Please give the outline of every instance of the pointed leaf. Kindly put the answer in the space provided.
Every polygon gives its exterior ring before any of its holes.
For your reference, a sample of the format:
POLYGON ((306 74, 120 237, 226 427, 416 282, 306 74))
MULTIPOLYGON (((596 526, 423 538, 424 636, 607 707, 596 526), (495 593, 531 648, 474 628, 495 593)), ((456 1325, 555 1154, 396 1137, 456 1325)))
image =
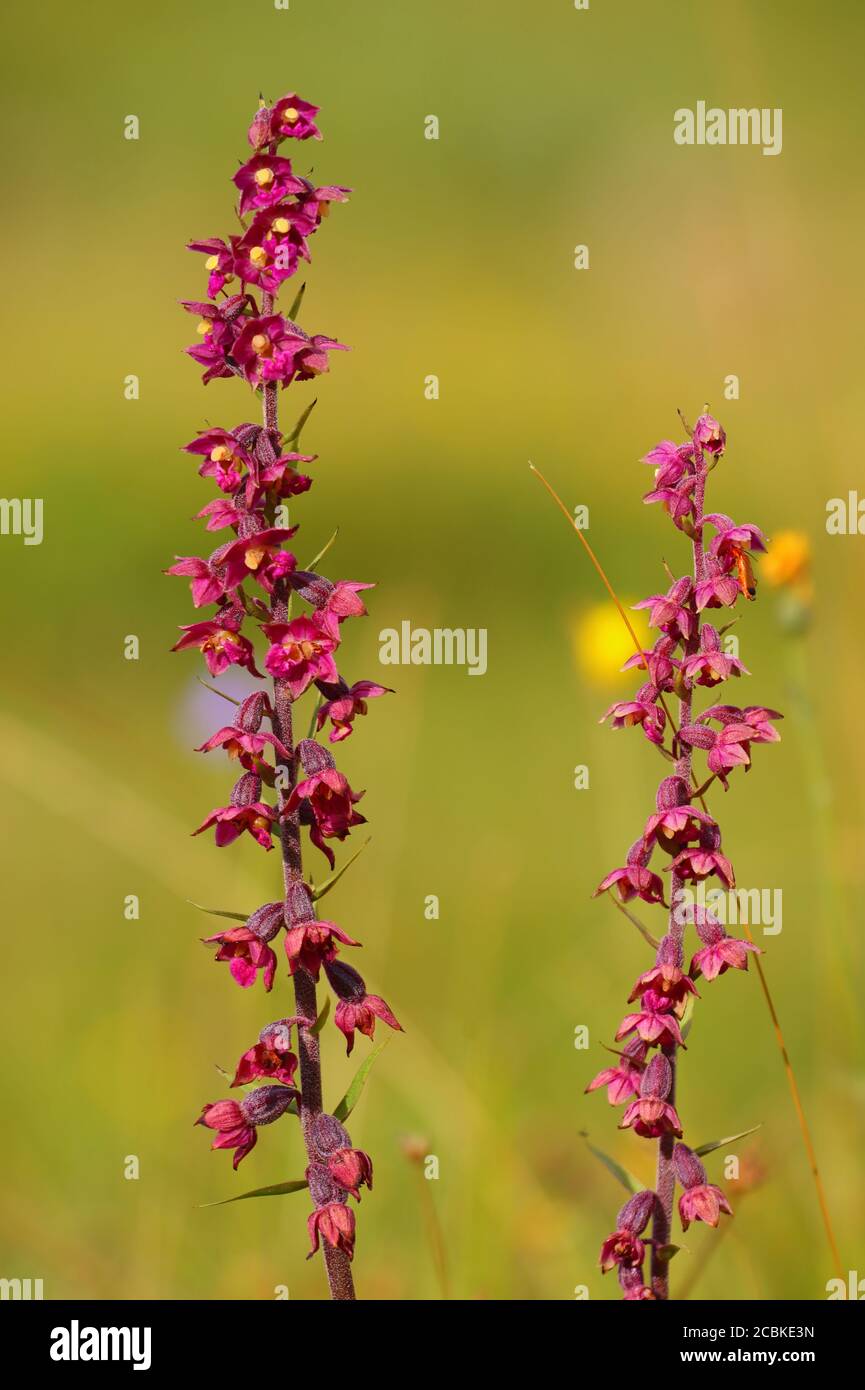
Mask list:
POLYGON ((358 1069, 346 1093, 334 1111, 334 1115, 340 1122, 344 1122, 352 1112, 358 1101, 373 1065, 390 1040, 390 1035, 386 1035, 372 1050, 358 1069))
POLYGON ((318 901, 332 889, 341 877, 359 856, 371 841, 371 835, 340 867, 319 886, 311 890, 311 895, 314 902, 318 901))
POLYGON ((290 307, 287 316, 290 322, 295 322, 305 294, 306 288, 306 281, 301 286, 290 307))
POLYGON ((208 690, 236 706, 240 705, 241 701, 221 690, 215 686, 204 680, 200 676, 196 676, 197 681, 208 690))
POLYGON ((331 1008, 331 999, 328 995, 324 1004, 315 1022, 308 1031, 316 1035, 320 1034, 329 1016, 331 1008))
POLYGON ((317 402, 317 397, 310 404, 302 413, 293 431, 286 441, 289 446, 296 446, 299 441, 302 430, 317 402))
POLYGON ((581 1135, 584 1139, 589 1150, 630 1193, 635 1194, 644 1190, 645 1184, 641 1183, 638 1179, 615 1160, 590 1142, 586 1133, 582 1131, 581 1135))
POLYGON ((213 915, 244 923, 248 920, 251 914, 247 913, 240 913, 206 907, 191 900, 187 900, 188 903, 197 909, 209 915, 213 915))
POLYGON ((655 1248, 656 1257, 661 1261, 668 1262, 678 1253, 687 1248, 673 1244, 666 1244, 655 1248))
POLYGON ((236 1196, 214 1202, 199 1204, 200 1209, 213 1207, 251 1198, 287 1194, 303 1190, 308 1186, 306 1180, 295 1180, 281 1183, 252 1190, 236 1196))
POLYGON ((315 572, 316 565, 321 561, 331 548, 337 539, 339 532, 339 527, 337 527, 327 542, 310 563, 305 567, 307 571, 315 572))
POLYGON ((762 1123, 751 1128, 736 1134, 711 1141, 695 1149, 694 1152, 699 1158, 717 1149, 736 1142, 741 1139, 754 1133, 762 1127, 762 1123))
POLYGON ((687 998, 684 1012, 682 1018, 680 1028, 683 1039, 687 1039, 693 1024, 694 1016, 694 996, 689 994, 687 998))
POLYGON ((311 740, 314 736, 316 728, 317 716, 318 712, 321 707, 323 700, 319 697, 316 701, 313 708, 307 736, 307 740, 311 740))

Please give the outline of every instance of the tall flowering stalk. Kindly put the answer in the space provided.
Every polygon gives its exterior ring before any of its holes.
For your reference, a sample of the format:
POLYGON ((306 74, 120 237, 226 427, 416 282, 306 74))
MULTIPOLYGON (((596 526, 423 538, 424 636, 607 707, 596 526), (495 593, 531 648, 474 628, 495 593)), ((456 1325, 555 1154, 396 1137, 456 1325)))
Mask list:
POLYGON ((716 780, 725 790, 735 769, 750 769, 752 744, 779 741, 773 722, 782 715, 765 707, 715 703, 698 713, 694 703, 697 692, 749 674, 738 658, 723 650, 720 631, 705 619, 706 610, 726 610, 756 594, 751 558, 766 545, 759 528, 704 509, 708 475, 725 454, 726 435, 714 417, 703 413, 685 443, 661 442, 643 460, 655 469, 654 487, 643 501, 659 504, 692 544, 693 571, 638 604, 660 635, 650 650, 638 652, 625 664, 647 674, 633 699, 615 702, 604 716, 616 728, 637 726, 674 766, 659 785, 655 811, 628 852, 625 864, 605 876, 595 893, 615 892, 623 904, 636 899, 668 909, 668 924, 652 968, 638 978, 627 1001, 634 1006, 614 1035, 621 1048, 614 1063, 589 1082, 588 1091, 606 1087, 611 1105, 627 1104, 620 1126, 657 1145, 656 1188, 638 1193, 620 1210, 616 1229, 601 1246, 601 1270, 616 1269, 625 1300, 668 1299, 673 1211, 677 1185, 681 1190, 677 1207, 684 1231, 696 1219, 717 1228, 721 1213, 732 1214, 726 1195, 709 1180, 697 1153, 683 1142, 683 1125, 676 1107, 678 1055, 685 1045, 681 1022, 698 993, 695 980, 712 981, 732 968, 745 970, 754 945, 728 936, 714 913, 697 902, 693 886, 714 878, 728 891, 736 886, 732 864, 722 852, 720 828, 706 808, 703 794, 716 780), (668 857, 669 904, 662 877, 650 865, 656 850, 668 857), (693 926, 699 941, 686 973, 686 928, 693 926), (693 763, 695 752, 705 753, 708 776, 696 778, 693 763), (678 700, 677 718, 673 721, 668 701, 678 700), (649 1257, 648 1283, 643 1267, 649 1257))
POLYGON ((308 1219, 312 1255, 322 1246, 332 1298, 355 1298, 351 1269, 356 1219, 348 1200, 373 1183, 370 1157, 354 1148, 341 1120, 323 1109, 317 988, 322 968, 336 997, 335 1021, 352 1052, 356 1030, 372 1037, 377 1019, 400 1028, 387 1005, 337 953, 360 944, 333 921, 318 918, 315 889, 303 877, 302 829, 334 869, 333 840, 343 841, 364 818, 355 808, 361 797, 337 768, 330 748, 348 738, 370 699, 390 692, 372 681, 347 682, 336 665, 345 621, 366 612, 360 593, 372 585, 343 580, 332 582, 311 568, 302 569, 287 544, 299 528, 288 524, 288 502, 310 489, 311 479, 303 470, 317 456, 296 451, 310 404, 287 436, 278 423, 278 392, 329 371, 329 353, 346 347, 328 335, 308 334, 296 321, 303 289, 286 316, 275 307, 280 289, 310 257, 309 242, 334 202, 346 202, 350 190, 340 186, 317 187, 276 152, 284 140, 320 139, 316 107, 291 93, 270 107, 262 103, 247 134, 254 153, 234 174, 240 233, 190 243, 190 249, 206 256, 207 298, 182 304, 197 319, 200 342, 186 350, 204 369, 203 381, 236 377, 248 383, 261 405, 261 421, 228 429, 208 427, 185 447, 218 494, 197 513, 209 532, 230 532, 209 558, 178 557, 167 573, 189 578, 195 608, 213 608, 211 615, 184 627, 174 650, 198 647, 213 678, 236 665, 263 682, 254 643, 257 631, 265 639, 264 669, 272 680, 238 703, 232 722, 214 732, 197 751, 221 750, 240 771, 226 804, 213 810, 194 834, 213 828, 217 846, 227 846, 246 834, 268 852, 277 837, 284 861, 282 897, 257 909, 246 922, 206 938, 237 984, 250 988, 261 974, 266 993, 272 989, 277 968, 276 939, 281 935, 294 990, 294 1013, 267 1025, 238 1061, 232 1086, 247 1088, 241 1099, 206 1104, 197 1122, 215 1132, 212 1147, 234 1149, 234 1169, 257 1142, 258 1129, 290 1113, 299 1117, 306 1154, 306 1180, 314 1207, 308 1219), (305 718, 310 736, 297 738, 295 704, 313 692, 317 701, 305 718), (292 613, 295 598, 306 608, 292 613))

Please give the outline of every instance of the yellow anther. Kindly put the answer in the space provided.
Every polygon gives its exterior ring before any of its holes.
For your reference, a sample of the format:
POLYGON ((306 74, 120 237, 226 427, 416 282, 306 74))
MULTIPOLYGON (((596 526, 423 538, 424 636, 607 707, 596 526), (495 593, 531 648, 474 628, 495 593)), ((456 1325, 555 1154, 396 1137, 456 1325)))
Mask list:
POLYGON ((273 182, 274 178, 273 170, 268 167, 262 167, 255 171, 254 178, 255 182, 261 187, 266 186, 273 182))
POLYGON ((209 271, 213 271, 218 267, 219 261, 218 255, 211 255, 205 262, 205 268, 209 271))

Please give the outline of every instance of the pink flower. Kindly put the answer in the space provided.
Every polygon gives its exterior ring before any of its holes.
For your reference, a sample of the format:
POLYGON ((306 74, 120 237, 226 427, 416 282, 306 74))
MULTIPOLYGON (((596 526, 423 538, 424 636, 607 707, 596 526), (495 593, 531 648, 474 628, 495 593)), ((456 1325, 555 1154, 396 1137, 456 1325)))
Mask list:
POLYGON ((271 733, 246 730, 235 725, 222 727, 195 751, 206 753, 216 748, 223 748, 230 759, 236 759, 244 769, 259 775, 267 774, 266 779, 271 783, 273 770, 261 757, 268 743, 288 763, 291 755, 279 739, 271 733))
POLYGON ((684 1144, 677 1144, 674 1149, 673 1162, 677 1178, 685 1190, 679 1200, 679 1212, 683 1229, 687 1230, 692 1221, 701 1221, 713 1227, 718 1227, 721 1213, 733 1214, 727 1198, 718 1186, 708 1183, 705 1169, 696 1154, 684 1144))
POLYGON ((281 1117, 293 1102, 298 1099, 298 1092, 292 1088, 273 1085, 262 1087, 250 1093, 240 1103, 232 1100, 205 1105, 196 1123, 217 1131, 211 1149, 232 1148, 236 1150, 233 1161, 234 1170, 257 1143, 257 1126, 271 1123, 281 1117))
POLYGON ((682 1132, 681 1124, 675 1108, 668 1100, 672 1084, 672 1071, 669 1061, 662 1053, 658 1053, 651 1060, 643 1073, 639 1098, 633 1101, 624 1112, 619 1128, 623 1129, 633 1127, 637 1134, 648 1139, 657 1139, 668 1132, 680 1137, 682 1132))
POLYGON ((255 668, 253 644, 239 633, 240 622, 239 618, 227 616, 221 620, 214 619, 184 626, 180 630, 185 634, 170 650, 179 651, 196 646, 201 650, 211 675, 218 676, 231 665, 239 665, 258 677, 262 674, 255 668))
POLYGON ((713 525, 717 530, 709 545, 709 555, 717 559, 723 569, 727 570, 735 568, 744 551, 766 551, 765 537, 759 527, 749 523, 736 525, 729 516, 719 513, 711 513, 704 516, 704 521, 713 525))
POLYGON ((633 1038, 623 1048, 616 1065, 604 1069, 593 1078, 586 1088, 586 1093, 590 1093, 602 1087, 606 1087, 609 1104, 616 1106, 638 1094, 648 1045, 638 1038, 633 1038))
POLYGON ((291 1031, 296 1019, 284 1019, 269 1025, 261 1031, 259 1042, 242 1055, 238 1063, 232 1086, 245 1085, 260 1077, 289 1086, 293 1085, 298 1062, 297 1056, 290 1050, 291 1031))
POLYGON ((343 1250, 350 1260, 353 1259, 355 1235, 355 1217, 353 1212, 348 1206, 338 1202, 331 1202, 314 1210, 308 1217, 308 1227, 311 1243, 310 1257, 318 1251, 320 1239, 330 1246, 343 1250))
POLYGON ((704 945, 691 959, 690 974, 695 977, 701 975, 710 982, 731 968, 748 970, 748 952, 760 953, 759 948, 748 942, 727 936, 720 923, 710 916, 705 914, 697 924, 697 932, 704 945))
POLYGON ((692 471, 694 450, 691 443, 676 445, 673 441, 664 440, 647 453, 641 461, 655 468, 655 483, 657 488, 665 488, 676 485, 688 471, 692 471))
POLYGON ((336 942, 351 946, 360 945, 332 921, 308 920, 290 925, 286 931, 285 948, 289 963, 290 974, 294 974, 299 967, 306 970, 317 982, 322 962, 333 960, 337 954, 336 942))
POLYGON ((326 1166, 333 1180, 352 1195, 356 1200, 360 1200, 359 1187, 365 1185, 372 1190, 373 1169, 371 1160, 365 1152, 351 1148, 342 1148, 328 1158, 326 1166))
POLYGON ((276 971, 276 955, 268 944, 284 925, 284 903, 268 903, 253 913, 244 926, 231 928, 205 939, 205 944, 218 943, 219 947, 215 958, 218 962, 230 961, 230 974, 241 987, 247 988, 254 984, 259 970, 264 972, 264 983, 266 992, 270 991, 276 971))
POLYGON ((293 699, 297 699, 315 679, 334 684, 340 679, 332 654, 338 644, 338 637, 332 634, 315 615, 311 617, 301 616, 288 623, 270 623, 263 625, 262 630, 272 643, 265 660, 265 667, 271 675, 287 683, 293 699))
POLYGON ((681 805, 658 811, 647 820, 644 832, 644 841, 648 846, 656 842, 670 854, 676 854, 689 843, 699 840, 701 835, 706 829, 715 827, 716 823, 708 813, 690 805, 681 805))
POLYGON ((296 569, 296 560, 293 554, 282 549, 282 542, 295 534, 297 527, 287 528, 269 528, 238 539, 232 543, 221 553, 220 564, 224 571, 224 581, 226 589, 233 589, 247 578, 254 577, 268 593, 272 592, 277 581, 296 569))
POLYGON ((704 413, 697 419, 694 431, 694 442, 706 452, 714 456, 719 457, 723 454, 727 435, 716 419, 708 413, 704 413))
POLYGON ((674 639, 664 635, 656 642, 651 650, 636 653, 627 660, 621 669, 625 671, 636 667, 648 671, 650 682, 656 692, 672 690, 674 673, 681 663, 671 655, 677 645, 674 639))
POLYGON ((232 355, 248 381, 254 385, 276 380, 284 387, 296 378, 300 380, 307 379, 329 370, 328 353, 333 350, 347 350, 346 346, 324 335, 309 336, 296 325, 278 315, 248 319, 232 348, 232 355))
POLYGON ((603 1274, 616 1266, 626 1269, 636 1269, 643 1264, 646 1248, 639 1237, 645 1229, 656 1205, 656 1197, 654 1191, 644 1190, 633 1195, 619 1212, 617 1219, 617 1230, 605 1240, 601 1248, 600 1265, 603 1274))
POLYGON ((252 208, 269 208, 290 195, 303 192, 304 183, 293 174, 290 160, 277 156, 258 154, 249 159, 233 176, 233 181, 240 191, 239 211, 242 216, 252 208))
POLYGON ((241 485, 245 472, 251 472, 254 467, 253 460, 239 444, 233 434, 221 429, 212 429, 203 433, 184 447, 185 451, 205 457, 199 471, 200 476, 213 478, 220 490, 230 494, 236 492, 241 485))
POLYGON ((197 835, 215 825, 215 841, 218 847, 224 847, 234 842, 243 832, 247 832, 266 850, 272 850, 272 832, 277 816, 273 808, 263 803, 257 801, 241 806, 232 805, 215 809, 192 834, 197 835))
POLYGON ((335 861, 334 853, 322 842, 326 839, 344 840, 352 827, 365 822, 365 818, 353 809, 355 803, 360 800, 363 794, 353 792, 346 778, 333 767, 327 767, 297 784, 291 793, 285 808, 286 815, 300 808, 302 822, 311 826, 310 839, 326 857, 333 868, 335 861))
POLYGON ((320 691, 328 697, 316 710, 316 728, 320 732, 329 718, 332 724, 329 741, 335 743, 342 741, 351 734, 354 717, 367 715, 367 699, 394 692, 389 688, 367 681, 360 681, 349 687, 343 679, 335 684, 318 682, 320 691))
POLYGON ((712 555, 706 555, 703 564, 703 578, 697 583, 695 591, 696 605, 698 612, 707 608, 717 608, 723 606, 733 606, 739 594, 739 585, 733 577, 724 571, 720 563, 712 555))
POLYGON ((689 683, 711 687, 731 677, 750 673, 740 660, 721 651, 718 633, 712 625, 707 623, 702 626, 700 648, 699 652, 685 658, 682 663, 682 674, 689 683))
POLYGON ((611 871, 601 882, 592 895, 596 896, 615 887, 621 901, 625 903, 638 896, 648 903, 659 903, 666 906, 663 896, 663 883, 658 875, 650 871, 647 867, 651 852, 641 838, 632 846, 628 853, 626 866, 611 871))
POLYGON ((686 474, 676 485, 666 485, 657 487, 643 496, 643 502, 647 504, 659 502, 679 529, 683 529, 685 522, 690 520, 693 514, 693 493, 695 478, 693 474, 686 474))
POLYGON ((602 723, 612 715, 612 726, 613 730, 640 725, 647 739, 656 744, 663 744, 666 722, 665 711, 655 703, 657 693, 652 683, 646 683, 638 690, 634 699, 614 702, 607 710, 598 722, 602 723))
POLYGON ((354 1044, 354 1034, 356 1030, 373 1039, 376 1019, 380 1019, 395 1030, 402 1031, 401 1026, 383 999, 367 993, 365 983, 359 973, 339 959, 324 962, 325 972, 332 987, 340 1000, 335 1013, 335 1023, 347 1039, 347 1056, 352 1052, 354 1044))
POLYGON ((310 138, 321 139, 321 134, 314 122, 314 118, 317 114, 320 108, 300 98, 293 93, 280 99, 272 109, 270 120, 271 139, 279 140, 286 138, 305 140, 310 138))
POLYGON ((199 557, 176 557, 175 564, 165 571, 166 575, 187 577, 191 579, 191 589, 193 604, 196 608, 212 603, 219 602, 224 593, 223 581, 209 563, 199 557))
POLYGON ((233 251, 222 239, 214 238, 201 241, 195 241, 188 243, 187 249, 205 254, 208 258, 204 265, 209 273, 207 292, 209 298, 214 299, 228 282, 233 280, 233 251))
POLYGON ((667 636, 687 641, 695 629, 695 617, 689 605, 693 594, 693 581, 687 576, 674 582, 665 595, 656 594, 633 605, 634 610, 650 609, 649 618, 651 626, 661 629, 667 636))
POLYGON ((698 882, 714 874, 719 877, 728 889, 735 888, 735 876, 731 863, 720 851, 720 831, 713 821, 710 827, 702 830, 699 844, 685 849, 677 855, 669 867, 670 871, 686 881, 698 882))
POLYGON ((242 988, 247 988, 254 984, 259 970, 263 971, 265 991, 270 993, 275 975, 277 959, 273 950, 247 927, 234 927, 205 939, 205 944, 220 943, 215 957, 217 961, 230 961, 230 974, 242 988))
POLYGON ((676 1045, 685 1047, 679 1024, 675 1016, 673 1000, 653 990, 647 990, 642 997, 640 1011, 625 1016, 615 1036, 617 1042, 635 1031, 644 1042, 662 1047, 676 1045))

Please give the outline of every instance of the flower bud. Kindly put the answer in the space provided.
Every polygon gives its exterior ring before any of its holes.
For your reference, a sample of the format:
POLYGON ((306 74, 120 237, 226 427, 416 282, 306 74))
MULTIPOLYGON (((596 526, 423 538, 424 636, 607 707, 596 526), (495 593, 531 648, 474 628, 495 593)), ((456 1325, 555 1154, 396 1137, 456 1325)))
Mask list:
POLYGON ((298 1092, 292 1088, 278 1085, 265 1085, 250 1092, 239 1105, 245 1119, 250 1124, 257 1126, 271 1123, 281 1117, 289 1107, 298 1097, 298 1092))
POLYGON ((619 1212, 616 1223, 619 1230, 627 1230, 637 1235, 641 1234, 645 1229, 652 1214, 656 1203, 656 1193, 652 1190, 644 1190, 632 1196, 619 1212))
POLYGON ((230 803, 236 807, 244 807, 260 801, 262 785, 260 777, 253 773, 244 773, 235 784, 230 795, 230 803))
POLYGON ((296 751, 305 772, 310 776, 335 766, 334 760, 329 751, 313 739, 303 739, 298 742, 296 751))
POLYGON ((257 732, 260 728, 264 716, 269 713, 270 705, 267 695, 262 691, 256 691, 241 702, 238 708, 236 719, 236 726, 247 732, 257 732))
POLYGON ((263 905, 252 914, 245 924, 246 928, 260 940, 269 943, 285 923, 284 905, 281 901, 263 905))
POLYGON ((677 1143, 674 1150, 673 1160, 677 1178, 685 1189, 706 1184, 707 1178, 705 1169, 697 1155, 689 1148, 681 1143, 677 1143))
POLYGON ((661 1053, 657 1053, 647 1065, 641 1081, 641 1095, 645 1097, 653 1097, 665 1101, 670 1092, 672 1084, 672 1070, 668 1059, 661 1053))
POLYGON ((351 1141, 349 1134, 334 1116, 326 1113, 321 1113, 313 1120, 310 1130, 311 1140, 317 1152, 322 1158, 327 1159, 341 1149, 350 1147, 351 1141))
POLYGON ((352 967, 340 960, 330 961, 324 961, 324 968, 329 981, 334 991, 341 1000, 348 1001, 359 1001, 366 997, 366 985, 361 975, 352 967))
POLYGON ((656 796, 656 806, 658 813, 688 804, 688 786, 682 778, 675 776, 665 778, 660 784, 656 796))
POLYGON ((312 899, 306 885, 301 881, 292 881, 287 891, 285 908, 288 925, 295 925, 316 919, 312 899))

